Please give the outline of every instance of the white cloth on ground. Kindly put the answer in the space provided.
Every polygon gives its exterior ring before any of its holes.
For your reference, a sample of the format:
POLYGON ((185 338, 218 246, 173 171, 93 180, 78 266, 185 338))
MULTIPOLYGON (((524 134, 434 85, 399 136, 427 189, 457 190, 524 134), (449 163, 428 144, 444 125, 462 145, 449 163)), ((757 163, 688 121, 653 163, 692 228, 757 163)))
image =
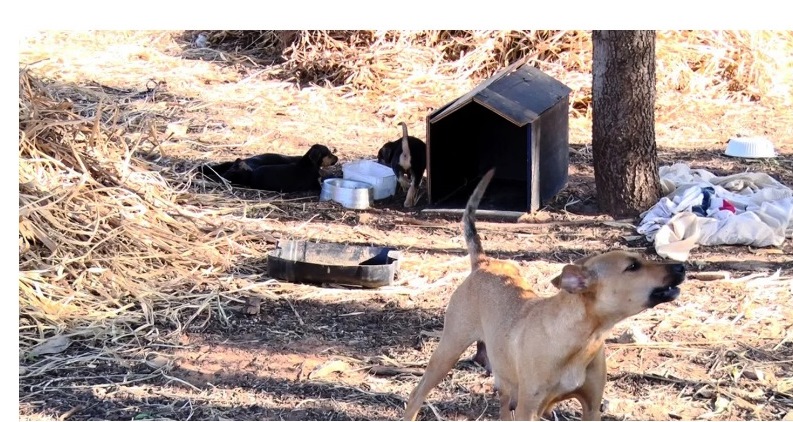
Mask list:
POLYGON ((740 173, 722 177, 718 177, 703 169, 691 169, 681 162, 672 166, 662 166, 659 171, 664 196, 658 203, 641 215, 642 219, 637 229, 638 233, 645 235, 648 240, 654 242, 656 252, 661 256, 685 262, 691 250, 698 245, 717 245, 736 244, 758 246, 780 246, 786 238, 793 238, 793 191, 765 173, 740 173))

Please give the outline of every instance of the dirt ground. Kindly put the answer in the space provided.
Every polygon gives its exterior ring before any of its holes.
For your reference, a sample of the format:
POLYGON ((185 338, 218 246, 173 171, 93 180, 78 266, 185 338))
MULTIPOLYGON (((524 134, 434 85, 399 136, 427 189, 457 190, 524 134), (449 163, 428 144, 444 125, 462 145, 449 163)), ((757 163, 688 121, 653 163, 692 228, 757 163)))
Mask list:
MULTIPOLYGON (((234 212, 273 236, 261 240, 272 247, 279 238, 301 238, 357 244, 390 245, 404 253, 396 281, 386 289, 366 290, 284 283, 267 277, 266 260, 239 263, 239 271, 229 274, 229 283, 256 281, 253 288, 226 298, 232 303, 219 317, 202 313, 181 333, 177 347, 147 345, 148 360, 87 360, 83 368, 52 369, 45 377, 19 379, 19 419, 100 420, 381 420, 400 418, 407 397, 436 346, 447 299, 469 271, 457 217, 421 213, 427 197, 421 199, 417 211, 402 208, 401 197, 383 200, 367 211, 352 211, 307 195, 281 195, 282 212, 269 214, 255 207, 234 212)), ((780 420, 793 410, 793 313, 790 309, 793 246, 789 240, 780 248, 729 246, 695 248, 688 263, 691 275, 677 301, 656 307, 617 325, 607 345, 606 420, 780 420), (697 273, 728 270, 730 280, 697 280, 697 273)), ((184 135, 162 143, 157 163, 188 171, 200 162, 226 159, 271 149, 298 154, 316 141, 335 146, 342 162, 374 156, 382 142, 399 134, 392 120, 418 115, 455 97, 437 98, 403 113, 389 103, 389 115, 369 95, 350 93, 338 87, 303 87, 264 76, 265 67, 192 59, 178 50, 187 48, 181 39, 144 45, 136 39, 116 42, 109 36, 75 35, 71 41, 51 34, 31 40, 19 59, 27 64, 46 54, 58 65, 41 64, 40 73, 85 87, 95 83, 127 89, 143 86, 148 78, 168 79, 168 92, 179 98, 204 99, 204 107, 190 102, 166 117, 176 127, 188 127, 184 135), (100 68, 86 69, 83 47, 91 41, 106 44, 107 66, 127 66, 123 76, 109 76, 100 68), (47 45, 74 45, 55 56, 47 45), (231 97, 223 108, 211 106, 218 97, 231 97), (154 55, 167 56, 162 65, 146 62, 154 55), (195 80, 175 78, 178 72, 195 76, 195 80), (128 56, 109 56, 114 49, 128 56)), ((566 188, 541 211, 519 223, 482 219, 480 229, 488 255, 515 261, 540 294, 554 294, 547 280, 566 263, 587 254, 615 248, 634 249, 654 258, 652 246, 629 225, 616 224, 597 212, 587 118, 571 120, 570 180, 566 188)), ((745 171, 762 171, 793 187, 793 140, 789 127, 769 125, 764 117, 752 117, 747 104, 737 104, 721 114, 676 121, 669 105, 659 105, 658 145, 660 165, 682 162, 722 175, 745 171), (777 141, 778 159, 744 160, 723 156, 724 140, 738 128, 757 131, 777 141)), ((419 415, 423 419, 496 419, 499 406, 489 377, 471 361, 473 346, 433 393, 419 415)), ((234 196, 254 201, 261 193, 216 189, 197 179, 190 185, 191 193, 234 196)), ((570 401, 559 406, 553 416, 561 420, 580 420, 580 406, 570 401)), ((696 107, 680 103, 674 112, 690 116, 696 107)), ((411 122, 411 131, 424 134, 423 118, 411 122)), ((67 351, 75 356, 87 351, 76 345, 67 351)), ((328 172, 341 175, 340 163, 328 172)), ((161 321, 162 333, 174 328, 161 321)))

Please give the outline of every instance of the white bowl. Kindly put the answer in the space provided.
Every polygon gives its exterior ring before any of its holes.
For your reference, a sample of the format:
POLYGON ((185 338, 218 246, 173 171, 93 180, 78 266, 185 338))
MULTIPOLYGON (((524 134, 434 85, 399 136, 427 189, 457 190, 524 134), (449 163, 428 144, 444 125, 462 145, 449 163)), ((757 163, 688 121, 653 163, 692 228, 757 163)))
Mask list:
POLYGON ((323 181, 320 199, 322 201, 332 200, 339 203, 347 208, 356 209, 365 209, 369 207, 374 193, 372 185, 364 182, 337 178, 331 178, 323 181))
POLYGON ((346 163, 342 166, 344 179, 360 181, 371 184, 374 188, 374 200, 379 200, 391 196, 395 194, 397 181, 395 174, 391 168, 370 160, 361 160, 356 162, 346 163))
POLYGON ((743 137, 739 138, 731 138, 725 151, 725 155, 743 158, 768 158, 776 156, 774 149, 773 143, 769 140, 765 138, 755 137, 743 137))

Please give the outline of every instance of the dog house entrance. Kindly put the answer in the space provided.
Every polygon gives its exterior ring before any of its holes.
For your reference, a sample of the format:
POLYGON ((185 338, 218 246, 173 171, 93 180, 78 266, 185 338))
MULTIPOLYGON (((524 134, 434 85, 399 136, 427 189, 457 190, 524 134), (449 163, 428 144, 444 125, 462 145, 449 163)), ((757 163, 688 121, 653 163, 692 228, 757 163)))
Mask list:
POLYGON ((522 136, 522 128, 517 128, 511 125, 497 125, 500 117, 491 113, 485 113, 481 105, 471 103, 471 106, 463 109, 432 126, 430 136, 432 140, 428 147, 431 158, 431 170, 433 197, 433 206, 440 208, 459 209, 464 208, 470 195, 483 175, 492 167, 496 167, 496 172, 480 203, 479 210, 525 211, 529 200, 526 187, 529 180, 530 169, 526 142, 496 142, 497 139, 512 139, 522 136), (439 132, 445 136, 432 136, 439 132))
MULTIPOLYGON (((478 209, 483 210, 506 211, 514 211, 518 212, 525 211, 526 207, 526 202, 525 183, 510 181, 503 181, 494 179, 488 187, 478 209)), ((464 209, 467 202, 476 185, 481 177, 470 180, 471 182, 446 199, 437 203, 433 208, 452 209, 464 209)))

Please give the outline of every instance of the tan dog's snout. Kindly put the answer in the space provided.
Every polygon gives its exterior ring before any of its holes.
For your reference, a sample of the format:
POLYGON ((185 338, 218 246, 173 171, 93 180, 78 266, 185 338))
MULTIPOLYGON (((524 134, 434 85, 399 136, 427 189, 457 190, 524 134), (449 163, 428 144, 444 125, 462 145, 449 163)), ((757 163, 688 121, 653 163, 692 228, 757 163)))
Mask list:
POLYGON ((648 303, 648 307, 653 307, 659 304, 671 301, 677 298, 680 293, 680 289, 678 286, 685 280, 686 270, 684 265, 675 263, 677 264, 664 264, 667 274, 665 278, 664 276, 665 285, 655 288, 651 291, 648 303))

